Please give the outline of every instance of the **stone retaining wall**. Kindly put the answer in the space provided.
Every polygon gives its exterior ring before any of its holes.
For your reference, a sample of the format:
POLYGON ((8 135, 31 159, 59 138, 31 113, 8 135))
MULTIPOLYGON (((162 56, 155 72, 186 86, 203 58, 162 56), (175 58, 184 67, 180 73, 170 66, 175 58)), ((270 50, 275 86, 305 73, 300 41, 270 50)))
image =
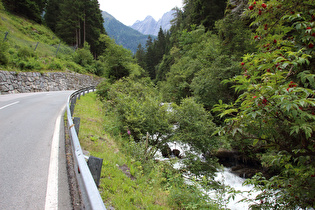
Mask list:
POLYGON ((84 75, 72 72, 54 72, 50 73, 28 72, 17 72, 1 71, 0 69, 0 94, 22 93, 35 92, 53 91, 72 90, 76 90, 85 87, 91 86, 95 86, 102 80, 99 78, 87 75, 84 75))

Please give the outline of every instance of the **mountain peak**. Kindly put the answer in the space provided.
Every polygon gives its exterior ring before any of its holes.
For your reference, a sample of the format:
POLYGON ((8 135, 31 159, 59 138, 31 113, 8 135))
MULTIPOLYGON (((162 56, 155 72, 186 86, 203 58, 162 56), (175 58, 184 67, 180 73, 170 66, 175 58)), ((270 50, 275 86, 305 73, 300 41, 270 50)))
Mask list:
POLYGON ((165 13, 159 21, 156 21, 152 16, 148 16, 142 21, 137 21, 130 27, 138 31, 143 34, 150 35, 148 34, 157 36, 161 26, 163 30, 169 30, 171 27, 171 20, 174 19, 175 12, 174 11, 170 11, 166 13, 165 13))
POLYGON ((104 21, 104 26, 109 36, 115 40, 117 44, 122 45, 126 48, 131 50, 134 54, 135 53, 140 42, 142 46, 145 46, 148 36, 142 34, 136 30, 135 30, 130 27, 126 26, 111 15, 104 11, 102 13, 104 21))

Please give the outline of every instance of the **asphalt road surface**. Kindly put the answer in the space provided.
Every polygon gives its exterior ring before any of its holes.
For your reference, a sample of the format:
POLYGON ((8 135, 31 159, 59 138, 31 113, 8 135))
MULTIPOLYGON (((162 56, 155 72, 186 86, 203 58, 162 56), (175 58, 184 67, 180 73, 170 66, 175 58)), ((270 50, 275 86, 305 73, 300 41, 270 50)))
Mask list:
POLYGON ((17 209, 30 209, 34 210, 39 209, 71 209, 64 148, 63 115, 67 99, 72 91, 62 91, 60 92, 48 92, 4 95, 0 95, 0 209, 6 210, 17 209))

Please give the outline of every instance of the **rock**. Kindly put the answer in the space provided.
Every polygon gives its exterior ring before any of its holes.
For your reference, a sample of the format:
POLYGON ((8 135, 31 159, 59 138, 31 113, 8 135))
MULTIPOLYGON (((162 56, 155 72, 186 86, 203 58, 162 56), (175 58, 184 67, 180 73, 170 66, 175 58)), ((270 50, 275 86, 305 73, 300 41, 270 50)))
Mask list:
POLYGON ((120 169, 124 174, 125 172, 125 175, 129 177, 131 180, 135 180, 136 179, 132 174, 131 176, 130 169, 125 163, 124 165, 120 166, 117 167, 120 169))
POLYGON ((180 151, 177 149, 173 149, 173 151, 172 152, 174 156, 179 157, 180 157, 180 151))
POLYGON ((161 148, 161 152, 163 157, 168 158, 169 158, 172 153, 172 151, 168 144, 164 144, 161 148))

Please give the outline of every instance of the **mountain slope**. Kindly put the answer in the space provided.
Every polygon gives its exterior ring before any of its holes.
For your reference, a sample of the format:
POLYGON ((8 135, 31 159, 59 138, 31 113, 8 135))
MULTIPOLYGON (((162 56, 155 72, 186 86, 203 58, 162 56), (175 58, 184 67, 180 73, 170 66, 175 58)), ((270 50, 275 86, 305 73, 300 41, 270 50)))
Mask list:
POLYGON ((116 43, 123 46, 128 49, 129 49, 134 53, 135 53, 140 42, 143 47, 144 47, 146 43, 148 36, 149 35, 144 35, 137 31, 125 25, 116 19, 111 15, 103 10, 102 15, 104 19, 104 26, 108 35, 113 39, 115 39, 116 43))
POLYGON ((170 11, 166 13, 165 13, 159 21, 154 20, 154 18, 150 16, 148 16, 142 21, 137 21, 130 27, 138 31, 143 34, 149 34, 157 36, 161 26, 164 31, 167 30, 169 30, 171 27, 171 20, 174 19, 174 11, 170 11))

